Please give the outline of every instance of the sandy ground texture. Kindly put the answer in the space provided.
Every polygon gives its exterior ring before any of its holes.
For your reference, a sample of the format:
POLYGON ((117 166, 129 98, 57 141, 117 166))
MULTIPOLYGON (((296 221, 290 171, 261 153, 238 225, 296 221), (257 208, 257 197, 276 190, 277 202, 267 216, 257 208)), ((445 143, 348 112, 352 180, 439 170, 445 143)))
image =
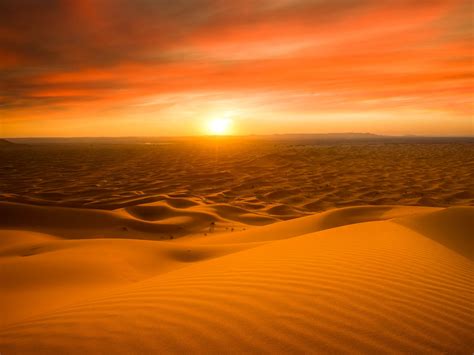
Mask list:
POLYGON ((301 145, 249 143, 239 148, 232 144, 223 146, 193 145, 67 146, 7 148, 1 152, 8 174, 2 169, 2 200, 0 204, 0 348, 1 354, 52 354, 255 353, 470 353, 474 350, 473 327, 473 254, 474 208, 472 204, 472 146, 461 144, 383 144, 301 145))
POLYGON ((400 143, 389 141, 350 141, 330 144, 303 144, 293 139, 287 142, 273 141, 229 140, 201 141, 197 140, 175 141, 151 144, 70 144, 16 145, 16 149, 0 148, 0 200, 23 203, 106 209, 110 210, 150 202, 183 197, 188 201, 176 203, 173 207, 186 207, 197 202, 206 204, 223 203, 280 219, 287 219, 339 207, 359 205, 388 204, 433 206, 474 205, 474 138, 471 143, 448 143, 441 141, 434 143, 400 143))

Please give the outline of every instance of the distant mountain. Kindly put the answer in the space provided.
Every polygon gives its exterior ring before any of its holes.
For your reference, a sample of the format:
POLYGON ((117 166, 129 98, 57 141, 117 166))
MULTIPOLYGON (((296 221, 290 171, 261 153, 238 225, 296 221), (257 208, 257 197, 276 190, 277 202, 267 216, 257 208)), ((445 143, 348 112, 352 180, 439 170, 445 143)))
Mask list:
POLYGON ((300 133, 292 134, 277 134, 266 137, 289 139, 363 139, 384 138, 388 136, 379 135, 371 133, 358 133, 348 132, 346 133, 320 133, 298 134, 300 133))
POLYGON ((16 144, 5 139, 1 139, 0 137, 0 146, 11 146, 16 144))
POLYGON ((344 144, 353 142, 358 143, 439 143, 459 142, 464 143, 474 143, 474 137, 445 137, 405 135, 395 136, 372 134, 374 133, 364 133, 347 132, 343 133, 293 133, 287 134, 249 135, 240 135, 220 137, 198 136, 161 136, 142 137, 140 136, 132 137, 60 137, 16 138, 0 139, 0 147, 23 147, 42 144, 59 144, 61 145, 72 144, 162 144, 177 143, 191 141, 203 141, 211 139, 226 140, 242 140, 276 142, 281 142, 287 144, 325 144, 340 143, 344 144))

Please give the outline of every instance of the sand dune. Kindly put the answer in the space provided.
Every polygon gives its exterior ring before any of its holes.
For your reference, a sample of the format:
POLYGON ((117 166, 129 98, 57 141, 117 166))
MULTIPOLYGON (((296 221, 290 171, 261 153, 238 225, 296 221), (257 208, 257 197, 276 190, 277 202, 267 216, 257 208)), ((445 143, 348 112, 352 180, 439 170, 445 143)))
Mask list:
POLYGON ((369 352, 466 353, 472 351, 472 291, 472 259, 461 249, 473 244, 467 231, 472 230, 474 207, 454 208, 367 206, 345 208, 261 226, 244 211, 229 206, 192 204, 179 200, 174 204, 167 201, 111 211, 73 209, 0 203, 0 266, 1 284, 7 286, 1 296, 2 316, 0 348, 4 354, 73 353, 112 353, 215 352, 232 353, 323 352, 369 352), (162 240, 164 226, 182 227, 186 231, 180 238, 162 240), (208 223, 215 222, 215 230, 207 233, 208 223), (234 224, 246 229, 225 229, 234 224))
POLYGON ((28 145, 9 144, 17 148, 0 148, 0 199, 5 201, 43 205, 104 209, 113 210, 147 203, 162 202, 173 208, 192 207, 196 204, 227 204, 255 212, 262 212, 274 219, 284 220, 334 208, 359 205, 412 205, 440 207, 474 205, 474 159, 474 145, 468 142, 441 140, 435 143, 414 140, 409 143, 398 143, 387 140, 368 142, 348 141, 344 143, 302 144, 297 141, 279 142, 236 139, 227 141, 184 140, 161 145, 133 144, 48 144, 28 145))
POLYGON ((4 202, 0 202, 1 225, 6 228, 17 229, 33 230, 71 238, 118 237, 138 239, 151 239, 155 240, 172 239, 179 237, 198 233, 205 234, 211 230, 215 232, 230 230, 240 230, 255 225, 263 225, 271 223, 277 220, 265 215, 258 214, 233 206, 219 204, 178 209, 159 203, 145 204, 112 211, 71 208, 39 206, 4 202))
POLYGON ((0 354, 44 354, 271 353, 471 353, 473 349, 473 293, 474 177, 473 145, 466 141, 405 143, 386 141, 315 144, 237 139, 226 141, 183 141, 159 145, 129 144, 9 145, 0 149, 0 316, 0 354))

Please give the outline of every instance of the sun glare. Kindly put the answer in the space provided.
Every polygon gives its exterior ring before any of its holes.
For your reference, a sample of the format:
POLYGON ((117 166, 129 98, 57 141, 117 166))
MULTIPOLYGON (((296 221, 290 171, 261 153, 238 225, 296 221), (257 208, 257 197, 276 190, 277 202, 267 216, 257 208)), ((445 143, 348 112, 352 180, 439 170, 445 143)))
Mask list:
POLYGON ((232 119, 228 118, 218 118, 212 120, 208 122, 207 127, 208 132, 213 135, 226 135, 231 133, 232 119))

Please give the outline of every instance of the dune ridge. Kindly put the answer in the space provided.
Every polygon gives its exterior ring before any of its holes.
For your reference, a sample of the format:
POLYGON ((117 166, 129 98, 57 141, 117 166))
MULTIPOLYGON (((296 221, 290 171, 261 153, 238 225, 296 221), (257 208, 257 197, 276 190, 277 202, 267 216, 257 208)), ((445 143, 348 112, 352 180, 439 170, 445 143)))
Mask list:
POLYGON ((3 315, 0 327, 0 348, 7 354, 76 353, 152 353, 203 352, 239 353, 286 352, 299 353, 370 352, 465 353, 473 349, 472 328, 473 271, 471 255, 461 252, 461 248, 473 243, 469 232, 474 218, 474 207, 457 207, 361 206, 338 209, 285 221, 260 221, 246 211, 217 204, 213 206, 183 201, 181 197, 170 203, 166 201, 110 211, 22 205, 11 203, 0 203, 0 282, 7 287, 0 300, 3 315), (163 239, 163 226, 184 227, 186 232, 175 239, 163 239), (196 229, 186 228, 186 223, 199 225, 196 229), (210 232, 208 223, 215 222, 215 229, 210 232))

